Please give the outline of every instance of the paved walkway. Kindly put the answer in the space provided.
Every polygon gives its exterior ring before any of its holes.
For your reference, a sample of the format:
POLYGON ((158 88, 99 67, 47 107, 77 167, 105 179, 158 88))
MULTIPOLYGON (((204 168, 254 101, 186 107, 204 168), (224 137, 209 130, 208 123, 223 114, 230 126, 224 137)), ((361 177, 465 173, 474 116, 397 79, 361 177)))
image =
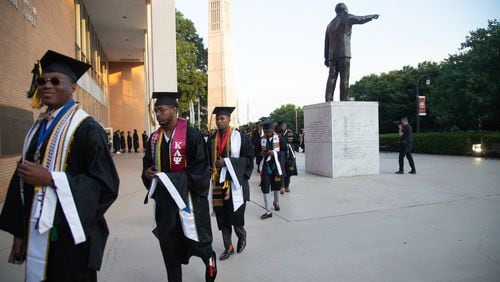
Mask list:
MULTIPOLYGON (((273 212, 273 217, 264 221, 259 218, 262 213, 262 194, 258 186, 258 174, 251 178, 251 202, 247 205, 246 222, 248 245, 244 252, 219 263, 218 281, 260 281, 450 281, 500 281, 500 160, 434 155, 414 155, 418 175, 394 175, 397 165, 397 155, 392 153, 380 153, 380 175, 331 179, 304 173, 304 154, 298 154, 299 176, 292 178, 291 192, 281 197, 281 212, 273 212)), ((121 176, 120 197, 107 214, 111 232, 102 269, 99 273, 99 281, 166 281, 166 275, 158 243, 150 231, 153 225, 152 206, 142 204, 145 192, 140 180, 141 154, 122 154, 114 157, 121 176)), ((12 237, 0 231, 0 281, 22 281, 24 267, 14 266, 6 263, 12 237)), ((199 258, 193 257, 189 265, 183 267, 184 281, 203 281, 204 266, 199 258)), ((213 217, 214 248, 219 255, 223 250, 221 236, 213 217)))

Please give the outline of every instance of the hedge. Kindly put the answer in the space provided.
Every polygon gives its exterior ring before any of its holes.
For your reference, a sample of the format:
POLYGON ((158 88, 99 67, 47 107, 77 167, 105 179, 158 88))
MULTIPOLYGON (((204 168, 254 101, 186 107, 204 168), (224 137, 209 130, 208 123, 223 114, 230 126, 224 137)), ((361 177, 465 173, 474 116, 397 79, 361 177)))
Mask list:
MULTIPOLYGON (((421 133, 413 133, 413 146, 412 152, 418 153, 435 154, 462 155, 470 155, 472 152, 472 144, 480 143, 487 148, 492 143, 500 143, 500 132, 483 132, 443 132, 421 133)), ((380 151, 390 151, 395 152, 399 151, 399 134, 395 133, 388 134, 379 134, 380 151)))

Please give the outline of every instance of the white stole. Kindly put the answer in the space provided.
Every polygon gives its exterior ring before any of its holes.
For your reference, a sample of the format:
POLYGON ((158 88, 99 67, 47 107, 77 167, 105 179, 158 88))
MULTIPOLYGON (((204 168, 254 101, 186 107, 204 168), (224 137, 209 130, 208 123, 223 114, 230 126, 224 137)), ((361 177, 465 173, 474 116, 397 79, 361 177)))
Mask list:
POLYGON ((150 188, 148 193, 148 197, 151 198, 155 190, 158 183, 158 180, 162 182, 168 192, 176 204, 178 208, 184 235, 188 238, 194 241, 199 242, 199 238, 197 233, 195 221, 192 201, 190 193, 188 191, 188 204, 190 208, 186 209, 187 206, 175 186, 170 179, 167 174, 163 172, 155 173, 155 176, 152 180, 150 188))
MULTIPOLYGON (((278 147, 273 147, 273 149, 274 150, 272 150, 275 162, 278 172, 278 173, 281 177, 282 173, 281 166, 278 157, 278 153, 280 149, 279 145, 278 147)), ((264 156, 261 161, 259 165, 259 170, 262 172, 264 161, 269 161, 271 157, 269 155, 267 158, 263 158, 266 156, 264 156)), ((261 147, 266 147, 267 143, 269 141, 267 137, 263 137, 262 139, 261 137, 261 147)), ((279 136, 275 133, 272 138, 273 139, 273 146, 275 145, 274 144, 279 144, 279 136)))
MULTIPOLYGON (((53 226, 53 222, 58 199, 60 203, 71 232, 76 245, 86 241, 86 237, 76 208, 67 177, 64 171, 66 166, 66 162, 69 151, 69 146, 73 140, 73 136, 82 121, 88 117, 88 114, 77 105, 70 108, 62 117, 58 124, 54 128, 49 139, 42 163, 42 165, 51 172, 55 187, 46 186, 38 187, 33 198, 33 202, 30 219, 27 253, 26 281, 40 281, 44 280, 48 254, 49 238, 50 230, 53 226)), ((36 122, 27 135, 23 149, 23 160, 26 155, 27 149, 31 141, 40 125, 40 122, 36 122)))
MULTIPOLYGON (((242 185, 240 184, 233 166, 232 165, 230 158, 224 158, 225 165, 226 166, 222 167, 219 179, 219 183, 223 183, 226 178, 227 173, 229 172, 231 179, 231 188, 233 204, 233 211, 235 211, 244 203, 244 199, 243 194, 242 185)), ((241 136, 239 131, 233 129, 230 137, 231 139, 231 158, 240 158, 241 142, 241 136)))

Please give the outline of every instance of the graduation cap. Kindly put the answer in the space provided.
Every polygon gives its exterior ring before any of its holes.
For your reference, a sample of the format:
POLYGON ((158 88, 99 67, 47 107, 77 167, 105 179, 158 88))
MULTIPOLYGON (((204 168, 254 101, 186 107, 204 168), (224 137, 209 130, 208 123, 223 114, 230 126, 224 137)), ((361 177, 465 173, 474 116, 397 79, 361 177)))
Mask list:
POLYGON ((215 114, 217 116, 221 115, 225 115, 230 117, 232 112, 234 111, 235 107, 215 107, 213 110, 212 114, 215 114))
POLYGON ((269 118, 261 120, 261 124, 263 128, 264 129, 268 129, 273 128, 273 122, 271 118, 269 118))
POLYGON ((41 59, 40 62, 42 70, 42 73, 55 72, 62 73, 68 76, 75 82, 91 67, 91 65, 67 56, 61 54, 49 49, 41 59))
POLYGON ((287 123, 283 120, 279 120, 281 121, 278 121, 278 125, 281 125, 285 123, 285 124, 287 123))
POLYGON ((155 98, 156 99, 155 106, 160 105, 171 105, 178 106, 178 102, 177 99, 179 99, 181 95, 179 94, 181 93, 173 92, 153 92, 153 98, 155 98))
POLYGON ((38 92, 38 88, 37 81, 44 72, 56 72, 65 74, 75 82, 92 66, 85 63, 51 50, 48 50, 40 60, 35 63, 31 73, 33 74, 30 88, 27 92, 28 98, 32 98, 32 108, 39 108, 42 106, 42 102, 38 92))

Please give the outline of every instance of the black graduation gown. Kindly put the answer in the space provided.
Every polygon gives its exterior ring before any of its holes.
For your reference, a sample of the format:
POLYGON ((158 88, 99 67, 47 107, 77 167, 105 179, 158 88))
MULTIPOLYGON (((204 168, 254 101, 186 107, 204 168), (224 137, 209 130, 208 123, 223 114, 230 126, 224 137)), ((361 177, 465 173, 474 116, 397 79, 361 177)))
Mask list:
POLYGON ((133 133, 133 144, 134 150, 137 150, 139 147, 139 137, 137 133, 133 133))
POLYGON ((121 150, 125 150, 127 149, 126 146, 126 141, 124 135, 120 135, 120 140, 121 150))
POLYGON ((144 133, 142 135, 143 149, 146 149, 146 147, 148 140, 148 135, 144 133))
MULTIPOLYGON (((193 241, 183 236, 184 241, 177 244, 187 246, 182 251, 182 255, 178 252, 163 255, 171 255, 176 256, 178 261, 187 264, 190 256, 195 255, 207 259, 212 255, 212 250, 211 246, 212 240, 208 197, 210 176, 209 171, 207 150, 205 141, 202 135, 198 130, 188 126, 186 141, 186 156, 187 166, 183 172, 170 172, 169 161, 169 152, 168 148, 169 144, 162 142, 161 149, 162 169, 172 181, 181 196, 185 199, 189 190, 191 196, 199 242, 193 241)), ((161 242, 167 238, 170 231, 181 226, 177 205, 161 182, 159 182, 152 197, 156 201, 155 218, 157 227, 153 232, 161 242)), ((151 148, 150 137, 143 161, 143 169, 147 169, 153 166, 153 158, 151 148)), ((151 181, 147 179, 142 175, 143 182, 148 190, 150 187, 151 181)))
MULTIPOLYGON (((244 226, 244 214, 246 206, 245 202, 250 200, 249 180, 252 174, 253 168, 253 158, 254 152, 250 140, 245 134, 238 132, 241 137, 240 158, 234 158, 230 157, 230 159, 236 174, 239 182, 242 186, 243 192, 244 204, 237 210, 233 212, 233 202, 232 197, 223 201, 223 207, 214 207, 219 230, 221 230, 223 226, 233 225, 238 226, 244 226)), ((211 135, 209 143, 210 163, 212 166, 214 157, 213 155, 215 143, 215 135, 211 135)), ((227 157, 224 150, 222 157, 227 157)), ((229 174, 226 176, 230 178, 229 174)), ((218 135, 218 132, 214 133, 218 135)))
POLYGON ((133 147, 132 140, 132 136, 128 135, 127 135, 127 143, 128 151, 131 151, 133 147))
MULTIPOLYGON (((100 269, 106 241, 109 233, 104 214, 117 197, 119 184, 119 177, 107 146, 107 136, 104 130, 92 117, 88 117, 80 125, 74 135, 67 160, 66 174, 74 200, 87 240, 83 244, 85 250, 84 253, 88 254, 88 268, 96 270, 100 269)), ((26 238, 34 190, 33 185, 24 184, 24 193, 25 205, 22 204, 19 185, 20 179, 15 171, 10 181, 4 206, 0 215, 0 229, 6 231, 19 238, 26 238)), ((66 234, 59 234, 59 240, 73 240, 67 223, 59 203, 58 202, 54 219, 54 225, 59 232, 63 232, 66 234)), ((38 133, 34 137, 27 153, 26 159, 30 162, 34 160, 35 147, 38 133)), ((65 267, 65 261, 51 261, 51 255, 49 254, 48 268, 52 263, 61 268, 65 267)), ((42 155, 45 150, 47 140, 42 147, 42 155)))

